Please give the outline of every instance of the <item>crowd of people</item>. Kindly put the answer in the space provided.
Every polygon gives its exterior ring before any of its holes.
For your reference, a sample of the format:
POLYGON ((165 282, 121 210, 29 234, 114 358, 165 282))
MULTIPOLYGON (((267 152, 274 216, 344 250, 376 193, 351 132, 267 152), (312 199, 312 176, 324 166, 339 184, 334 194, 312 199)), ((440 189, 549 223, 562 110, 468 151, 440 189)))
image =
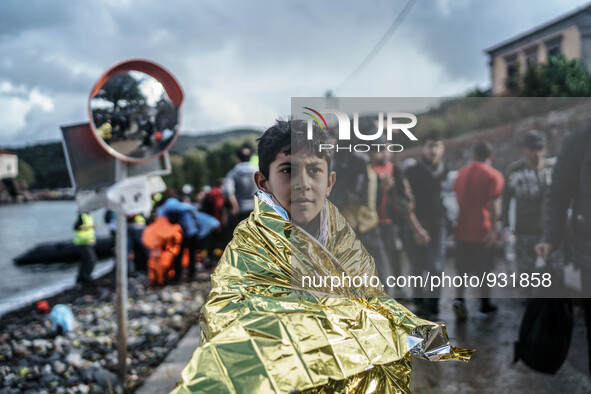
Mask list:
MULTIPOLYGON (((251 146, 245 144, 236 151, 236 165, 225 177, 217 180, 210 186, 196 194, 193 200, 190 195, 179 196, 176 190, 171 188, 162 193, 158 193, 153 196, 151 214, 138 213, 126 215, 128 271, 132 273, 141 272, 148 274, 153 284, 158 285, 181 282, 185 268, 189 279, 195 279, 197 271, 211 271, 232 236, 232 232, 238 223, 247 217, 253 209, 253 196, 257 189, 254 180, 254 173, 258 170, 254 164, 256 157, 251 146)), ((95 225, 92 215, 87 212, 79 213, 74 226, 74 244, 78 246, 81 259, 77 281, 83 285, 92 283, 91 274, 97 259, 94 247, 96 242, 95 225)), ((114 245, 116 234, 116 214, 110 210, 106 210, 104 220, 108 226, 114 245)))
MULTIPOLYGON (((398 163, 388 150, 365 152, 336 152, 327 159, 328 184, 321 184, 324 195, 338 210, 375 262, 375 270, 383 284, 389 276, 400 275, 403 269, 402 251, 406 253, 410 275, 440 274, 446 261, 449 239, 454 241, 454 265, 457 274, 494 271, 498 246, 515 238, 517 274, 535 272, 542 264, 551 273, 557 286, 562 286, 564 260, 571 259, 582 267, 583 284, 590 277, 591 257, 591 217, 591 174, 589 168, 591 153, 588 132, 573 133, 565 139, 560 155, 554 162, 546 158, 546 138, 542 132, 531 130, 521 137, 522 158, 510 165, 504 175, 492 166, 493 146, 487 141, 477 142, 472 149, 472 160, 456 172, 451 172, 445 162, 445 141, 436 130, 421 136, 420 157, 398 163), (572 247, 562 247, 569 207, 572 211, 572 247), (457 212, 446 203, 446 196, 453 192, 457 203, 457 212)), ((245 145, 236 150, 236 166, 224 177, 197 193, 195 201, 184 201, 171 190, 155 197, 153 215, 146 220, 138 214, 128 217, 128 248, 138 270, 147 270, 154 284, 180 281, 185 266, 191 279, 199 269, 212 270, 231 239, 235 229, 261 214, 256 202, 263 201, 284 219, 291 220, 322 243, 329 237, 324 216, 330 209, 320 207, 309 219, 306 211, 317 205, 315 197, 303 197, 307 188, 314 189, 315 178, 303 186, 293 186, 297 177, 295 162, 278 163, 274 168, 277 155, 291 154, 289 150, 271 155, 272 163, 259 161, 252 147, 245 145), (282 178, 287 176, 292 185, 279 193, 282 178)), ((88 282, 94 259, 88 245, 93 245, 92 222, 83 212, 76 223, 76 244, 80 246, 82 259, 78 280, 88 282)), ((416 315, 432 321, 439 320, 441 289, 414 288, 412 294, 416 315)), ((469 315, 465 300, 465 288, 455 288, 453 311, 459 322, 465 321, 469 315)), ((498 307, 491 301, 488 286, 477 289, 480 298, 479 317, 493 316, 498 307)), ((588 324, 591 328, 591 306, 586 298, 583 303, 588 324)), ((391 297, 403 295, 392 287, 385 290, 391 297)), ((523 299, 531 297, 531 289, 523 288, 523 299)), ((270 149, 263 137, 258 148, 270 149)))
MULTIPOLYGON (((535 246, 543 241, 546 196, 552 183, 553 162, 545 158, 546 141, 543 133, 534 130, 526 133, 522 139, 523 157, 509 166, 505 176, 492 167, 493 145, 483 140, 473 147, 472 161, 452 174, 445 162, 445 145, 441 135, 434 131, 423 136, 419 157, 398 163, 387 149, 367 152, 337 152, 332 159, 331 168, 338 176, 329 200, 337 207, 374 259, 383 284, 390 275, 400 275, 404 269, 401 251, 406 252, 409 275, 440 274, 446 261, 449 238, 455 241, 455 267, 458 273, 493 271, 497 245, 512 239, 516 241, 517 271, 531 273, 543 258, 558 283, 562 283, 565 248, 556 240, 551 253, 544 254, 548 247, 536 253, 535 246), (444 201, 451 191, 456 195, 457 210, 444 201), (514 199, 514 214, 509 213, 514 199)), ((154 196, 152 214, 146 218, 140 213, 127 216, 128 254, 132 270, 148 272, 155 254, 150 250, 170 251, 170 272, 154 281, 160 285, 169 274, 172 281, 180 281, 184 263, 190 277, 194 277, 198 269, 211 270, 227 245, 236 226, 251 214, 257 189, 254 176, 258 168, 258 157, 250 145, 245 144, 236 151, 236 164, 224 178, 220 178, 196 193, 194 200, 187 196, 179 197, 173 189, 154 196), (165 224, 158 217, 166 218, 165 224)), ((95 241, 91 214, 81 213, 75 225, 75 244, 80 246, 81 262, 78 282, 88 282, 96 259, 91 247, 95 241)), ((440 288, 432 291, 417 287, 413 294, 416 313, 431 319, 438 319, 440 288)), ((464 320, 468 317, 463 288, 459 288, 453 306, 457 319, 464 320)), ((489 315, 497 310, 483 287, 479 315, 489 315)), ((104 217, 115 240, 115 214, 109 210, 104 217)), ((388 293, 395 297, 396 289, 388 288, 388 293)), ((528 296, 528 289, 522 289, 524 296, 528 296)))

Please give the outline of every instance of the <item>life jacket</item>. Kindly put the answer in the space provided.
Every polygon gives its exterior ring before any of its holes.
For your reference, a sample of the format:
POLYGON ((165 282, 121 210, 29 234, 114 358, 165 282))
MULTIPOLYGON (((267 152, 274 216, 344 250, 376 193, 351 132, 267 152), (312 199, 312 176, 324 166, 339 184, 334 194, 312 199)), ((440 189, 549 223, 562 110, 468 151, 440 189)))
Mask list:
POLYGON ((158 216, 151 224, 147 226, 142 235, 142 242, 147 248, 151 249, 148 264, 148 275, 153 285, 163 285, 166 279, 174 277, 175 273, 173 265, 174 258, 180 253, 182 238, 182 230, 179 224, 171 224, 165 216, 158 216))
POLYGON ((87 227, 84 229, 76 229, 74 232, 74 239, 73 243, 76 245, 94 245, 96 242, 96 238, 93 219, 91 215, 87 213, 82 213, 80 216, 82 224, 80 227, 87 227))

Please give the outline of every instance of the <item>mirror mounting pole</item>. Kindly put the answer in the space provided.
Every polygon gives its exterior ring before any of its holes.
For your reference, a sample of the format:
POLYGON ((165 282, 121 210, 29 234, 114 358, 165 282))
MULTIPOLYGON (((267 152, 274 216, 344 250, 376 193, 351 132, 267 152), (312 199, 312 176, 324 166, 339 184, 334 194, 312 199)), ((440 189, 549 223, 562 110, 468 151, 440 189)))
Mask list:
MULTIPOLYGON (((124 389, 127 372, 127 339, 128 313, 128 272, 127 249, 127 227, 126 216, 122 213, 117 213, 116 218, 117 231, 116 240, 116 284, 117 302, 116 306, 117 326, 118 370, 118 378, 120 384, 124 389)), ((116 159, 116 180, 121 181, 127 178, 127 163, 121 160, 116 159)))

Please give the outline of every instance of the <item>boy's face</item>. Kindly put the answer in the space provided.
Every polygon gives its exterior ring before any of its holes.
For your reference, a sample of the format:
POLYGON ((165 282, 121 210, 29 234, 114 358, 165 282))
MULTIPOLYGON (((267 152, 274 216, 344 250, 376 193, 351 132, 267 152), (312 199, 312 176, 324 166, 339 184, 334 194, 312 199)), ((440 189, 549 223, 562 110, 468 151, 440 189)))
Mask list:
POLYGON ((268 180, 260 171, 255 174, 255 181, 260 189, 273 195, 278 203, 288 212, 293 222, 299 225, 305 225, 317 216, 323 208, 327 197, 328 197, 336 179, 336 174, 329 171, 327 161, 303 150, 292 155, 287 155, 280 152, 270 165, 268 180))

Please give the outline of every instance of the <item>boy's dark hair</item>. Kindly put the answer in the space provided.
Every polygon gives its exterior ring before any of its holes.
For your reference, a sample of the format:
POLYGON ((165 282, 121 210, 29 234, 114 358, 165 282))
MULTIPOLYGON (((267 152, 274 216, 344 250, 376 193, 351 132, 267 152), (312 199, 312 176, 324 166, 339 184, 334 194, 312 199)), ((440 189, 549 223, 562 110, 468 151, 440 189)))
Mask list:
POLYGON ((490 142, 486 141, 480 141, 474 146, 473 151, 473 153, 475 160, 480 161, 485 161, 491 157, 493 152, 492 144, 490 142))
POLYGON ((329 169, 331 164, 332 150, 326 149, 320 151, 320 144, 329 144, 329 138, 327 132, 323 131, 315 124, 312 125, 312 140, 307 140, 307 129, 308 125, 307 121, 298 119, 292 119, 286 120, 278 119, 274 125, 265 131, 261 137, 257 139, 258 144, 259 168, 265 178, 269 178, 269 171, 270 165, 276 158, 278 154, 282 153, 287 155, 296 153, 303 149, 319 158, 326 160, 329 169))
POLYGON ((444 141, 440 132, 436 130, 431 130, 424 135, 422 139, 423 141, 423 145, 424 145, 429 141, 433 141, 435 142, 444 141))
POLYGON ((238 158, 241 162, 248 162, 252 156, 253 150, 251 146, 247 144, 243 144, 236 152, 236 154, 238 158))

